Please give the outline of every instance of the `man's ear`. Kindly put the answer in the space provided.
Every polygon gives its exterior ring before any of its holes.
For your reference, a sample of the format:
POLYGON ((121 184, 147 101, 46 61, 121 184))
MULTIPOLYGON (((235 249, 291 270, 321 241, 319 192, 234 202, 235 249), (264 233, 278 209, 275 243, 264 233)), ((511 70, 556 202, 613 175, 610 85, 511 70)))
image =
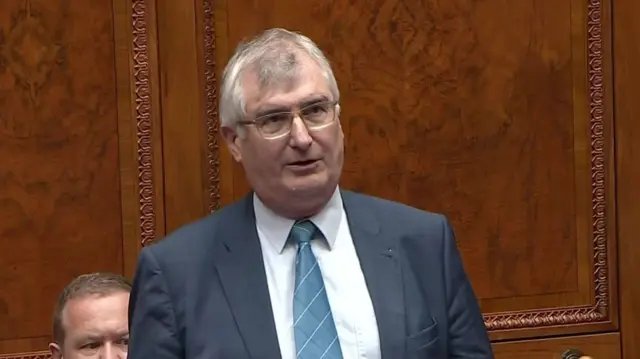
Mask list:
POLYGON ((49 345, 49 349, 51 353, 52 359, 62 359, 62 352, 60 346, 56 343, 50 343, 49 345))
POLYGON ((237 162, 241 162, 242 158, 240 148, 241 145, 239 144, 241 139, 236 128, 229 127, 223 126, 221 129, 221 134, 227 144, 229 150, 233 157, 237 162))

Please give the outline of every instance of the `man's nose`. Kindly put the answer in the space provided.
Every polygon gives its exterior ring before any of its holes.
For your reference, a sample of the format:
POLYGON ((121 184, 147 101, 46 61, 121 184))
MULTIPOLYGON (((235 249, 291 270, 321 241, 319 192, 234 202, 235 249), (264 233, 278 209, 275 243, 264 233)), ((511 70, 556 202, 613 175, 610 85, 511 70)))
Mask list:
POLYGON ((305 149, 309 147, 312 142, 312 139, 306 126, 300 116, 296 116, 293 120, 292 124, 291 133, 291 146, 296 148, 305 149))
POLYGON ((127 355, 127 353, 126 348, 122 348, 114 344, 109 342, 110 343, 106 343, 103 347, 102 354, 99 359, 126 359, 127 355))

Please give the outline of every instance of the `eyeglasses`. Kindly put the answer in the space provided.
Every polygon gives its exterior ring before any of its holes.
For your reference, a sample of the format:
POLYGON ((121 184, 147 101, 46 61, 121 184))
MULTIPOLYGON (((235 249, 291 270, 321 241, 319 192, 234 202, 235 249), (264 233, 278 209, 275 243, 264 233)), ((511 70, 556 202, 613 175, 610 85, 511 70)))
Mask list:
POLYGON ((290 111, 273 113, 257 117, 252 121, 239 121, 238 123, 244 125, 253 125, 265 139, 277 139, 290 134, 292 127, 293 121, 298 115, 301 119, 309 131, 317 131, 329 126, 335 121, 336 117, 335 109, 338 103, 337 101, 324 101, 311 104, 304 107, 295 112, 290 111))

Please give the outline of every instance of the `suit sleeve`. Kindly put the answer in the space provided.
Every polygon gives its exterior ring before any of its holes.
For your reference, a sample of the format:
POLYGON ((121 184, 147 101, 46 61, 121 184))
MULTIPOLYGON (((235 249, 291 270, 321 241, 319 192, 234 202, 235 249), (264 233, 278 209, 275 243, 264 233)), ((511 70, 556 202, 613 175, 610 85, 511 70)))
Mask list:
POLYGON ((129 305, 129 329, 130 335, 128 353, 128 359, 184 359, 184 353, 182 345, 179 339, 174 308, 168 290, 167 285, 158 262, 149 248, 144 248, 141 252, 133 282, 129 305))
POLYGON ((454 233, 446 217, 443 222, 444 247, 444 266, 449 324, 449 358, 488 359, 494 359, 490 342, 479 305, 463 266, 462 260, 457 247, 454 233))

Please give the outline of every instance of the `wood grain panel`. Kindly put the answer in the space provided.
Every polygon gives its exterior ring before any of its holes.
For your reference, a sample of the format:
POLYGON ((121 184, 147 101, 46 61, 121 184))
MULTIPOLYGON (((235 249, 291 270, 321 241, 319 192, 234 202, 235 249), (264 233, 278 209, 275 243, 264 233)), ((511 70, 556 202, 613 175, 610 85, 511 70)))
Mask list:
MULTIPOLYGON (((209 146, 214 147, 216 139, 212 137, 205 137, 205 111, 202 104, 202 87, 206 86, 205 71, 199 72, 204 62, 199 64, 194 23, 195 11, 193 2, 158 0, 157 7, 159 22, 158 32, 159 50, 159 58, 162 65, 160 76, 162 90, 160 96, 162 116, 163 154, 163 166, 168 169, 164 174, 164 191, 166 206, 166 226, 168 231, 174 230, 180 225, 200 217, 203 212, 207 212, 209 194, 203 190, 215 187, 215 182, 208 183, 200 172, 207 168, 206 163, 211 155, 205 140, 210 140, 209 146), (190 26, 185 25, 190 22, 190 26)), ((210 115, 206 120, 211 121, 210 115)))
POLYGON ((187 223, 195 220, 224 205, 233 201, 232 161, 219 141, 217 104, 218 100, 218 84, 221 68, 218 63, 226 61, 226 5, 224 1, 199 0, 192 2, 180 2, 168 0, 157 0, 158 33, 160 44, 159 58, 162 64, 161 79, 161 91, 164 181, 166 230, 170 232, 187 223))
POLYGON ((138 249, 163 234, 163 222, 161 143, 158 134, 157 88, 154 23, 148 24, 149 17, 155 22, 153 2, 120 0, 83 1, 79 0, 11 0, 0 2, 0 164, 0 252, 0 279, 0 358, 49 358, 45 350, 50 339, 52 309, 59 291, 74 277, 85 272, 106 271, 129 274, 134 272, 138 249))
POLYGON ((105 2, 91 6, 78 2, 3 1, 0 8, 1 24, 4 40, 2 45, 3 65, 0 94, 3 100, 0 139, 1 172, 0 179, 0 242, 2 277, 0 291, 0 340, 48 335, 52 310, 58 290, 72 277, 86 271, 104 271, 123 272, 121 203, 119 199, 117 118, 111 17, 102 14, 111 14, 111 3, 105 2), (74 31, 79 26, 84 31, 74 31))
POLYGON ((621 336, 623 355, 625 359, 640 358, 640 281, 637 276, 640 271, 640 123, 640 91, 638 86, 640 82, 640 22, 637 15, 640 11, 640 2, 633 0, 615 0, 613 9, 614 27, 613 35, 616 144, 616 165, 618 225, 618 248, 620 279, 620 306, 621 336))
MULTIPOLYGON (((226 42, 228 55, 238 41, 269 27, 280 26, 301 31, 315 40, 330 56, 342 91, 343 123, 346 139, 346 160, 342 186, 448 215, 454 223, 464 260, 479 298, 493 339, 500 339, 612 329, 617 325, 615 257, 615 222, 613 181, 611 96, 607 89, 611 83, 609 34, 611 25, 608 1, 597 0, 501 2, 495 1, 473 2, 461 0, 444 3, 424 0, 398 1, 391 0, 313 1, 305 3, 289 0, 256 1, 239 0, 219 5, 228 31, 217 38, 226 42)), ((240 166, 234 166, 233 193, 236 199, 249 190, 240 166)))

